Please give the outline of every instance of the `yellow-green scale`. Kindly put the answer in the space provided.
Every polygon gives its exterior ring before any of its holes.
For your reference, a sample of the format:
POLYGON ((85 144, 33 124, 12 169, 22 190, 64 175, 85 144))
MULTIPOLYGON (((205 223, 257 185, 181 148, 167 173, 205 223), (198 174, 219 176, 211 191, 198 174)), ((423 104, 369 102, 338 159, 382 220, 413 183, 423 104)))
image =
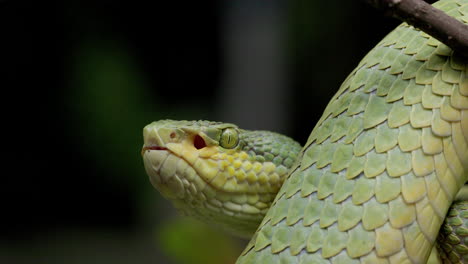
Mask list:
MULTIPOLYGON (((429 257, 445 215, 457 192, 468 179, 468 74, 467 61, 456 55, 444 44, 406 24, 402 24, 379 43, 360 63, 358 67, 346 80, 328 105, 301 153, 300 161, 283 186, 259 228, 237 263, 425 263, 429 257)), ((468 0, 444 0, 434 5, 463 22, 468 24, 468 0)))

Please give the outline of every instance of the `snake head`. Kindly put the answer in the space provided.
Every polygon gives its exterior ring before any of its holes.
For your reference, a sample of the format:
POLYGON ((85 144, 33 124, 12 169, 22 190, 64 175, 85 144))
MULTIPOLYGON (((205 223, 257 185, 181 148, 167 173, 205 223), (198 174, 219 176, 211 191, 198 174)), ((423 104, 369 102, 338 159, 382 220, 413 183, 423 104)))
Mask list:
POLYGON ((206 121, 185 121, 161 120, 147 125, 143 130, 144 143, 142 153, 146 171, 152 184, 164 197, 173 202, 174 206, 185 215, 193 216, 206 222, 217 225, 239 236, 249 236, 253 233, 268 209, 301 148, 299 144, 287 137, 269 131, 251 131, 243 130, 232 124, 206 121))

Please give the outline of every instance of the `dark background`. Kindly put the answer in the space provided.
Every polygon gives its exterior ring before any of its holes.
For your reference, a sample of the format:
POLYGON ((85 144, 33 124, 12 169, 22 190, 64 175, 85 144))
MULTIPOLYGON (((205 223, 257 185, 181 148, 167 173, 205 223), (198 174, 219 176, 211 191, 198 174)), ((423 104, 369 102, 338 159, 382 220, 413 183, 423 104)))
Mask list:
MULTIPOLYGON (((74 1, 5 1, 0 1, 1 57, 4 76, 2 82, 3 150, 3 161, 0 226, 0 263, 190 263, 232 261, 242 248, 242 243, 189 221, 177 219, 170 206, 152 188, 145 174, 139 153, 142 143, 141 130, 146 123, 162 118, 185 119, 222 119, 223 98, 231 96, 221 89, 231 70, 226 47, 226 15, 233 4, 227 1, 74 1), (217 245, 221 254, 207 260, 202 256, 210 254, 217 245)), ((252 114, 245 120, 227 117, 226 121, 257 129, 277 129, 304 143, 327 103, 340 84, 369 50, 399 22, 386 17, 359 1, 321 1, 294 0, 290 1, 244 1, 240 9, 251 17, 273 8, 270 18, 280 13, 280 19, 270 26, 281 25, 284 43, 274 51, 281 52, 283 69, 286 112, 280 124, 288 124, 287 128, 260 122, 266 118, 252 114)), ((262 109, 263 104, 275 91, 261 95, 252 107, 262 109)), ((250 76, 257 76, 256 71, 249 71, 250 76)), ((246 55, 246 66, 252 63, 246 55)), ((241 43, 250 43, 247 36, 241 43)), ((269 23, 262 26, 270 31, 269 23)), ((243 25, 250 25, 247 18, 243 25)))

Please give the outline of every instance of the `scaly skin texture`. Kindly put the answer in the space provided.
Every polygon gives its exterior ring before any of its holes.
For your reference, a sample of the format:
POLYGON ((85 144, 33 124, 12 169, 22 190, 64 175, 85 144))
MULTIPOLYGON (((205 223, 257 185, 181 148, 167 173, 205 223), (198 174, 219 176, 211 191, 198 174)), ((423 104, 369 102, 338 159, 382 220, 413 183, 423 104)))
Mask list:
POLYGON ((445 263, 468 263, 468 202, 466 201, 456 201, 451 207, 438 236, 436 244, 441 257, 445 263))
POLYGON ((154 187, 159 190, 164 197, 172 201, 175 207, 185 214, 199 219, 212 225, 216 225, 233 234, 242 237, 250 238, 266 213, 301 149, 300 145, 292 139, 276 133, 265 131, 253 131, 243 130, 232 124, 203 121, 185 121, 161 120, 148 125, 143 129, 144 143, 142 154, 146 171, 154 187))
MULTIPOLYGON (((379 43, 361 62, 344 82, 325 110, 323 116, 312 132, 301 154, 299 163, 292 170, 267 214, 237 263, 426 263, 448 209, 461 186, 468 180, 468 79, 467 60, 456 55, 444 44, 406 24, 402 24, 379 43)), ((438 2, 434 6, 468 24, 468 0, 446 0, 438 2)))

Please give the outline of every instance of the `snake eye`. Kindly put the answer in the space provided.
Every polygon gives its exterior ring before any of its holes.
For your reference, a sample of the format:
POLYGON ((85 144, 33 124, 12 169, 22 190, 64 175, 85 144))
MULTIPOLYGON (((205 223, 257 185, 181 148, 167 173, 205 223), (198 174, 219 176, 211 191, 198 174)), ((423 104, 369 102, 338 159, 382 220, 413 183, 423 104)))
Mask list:
POLYGON ((232 149, 232 148, 236 147, 239 141, 238 133, 236 129, 232 128, 227 128, 222 131, 220 142, 219 142, 221 147, 228 149, 232 149))

